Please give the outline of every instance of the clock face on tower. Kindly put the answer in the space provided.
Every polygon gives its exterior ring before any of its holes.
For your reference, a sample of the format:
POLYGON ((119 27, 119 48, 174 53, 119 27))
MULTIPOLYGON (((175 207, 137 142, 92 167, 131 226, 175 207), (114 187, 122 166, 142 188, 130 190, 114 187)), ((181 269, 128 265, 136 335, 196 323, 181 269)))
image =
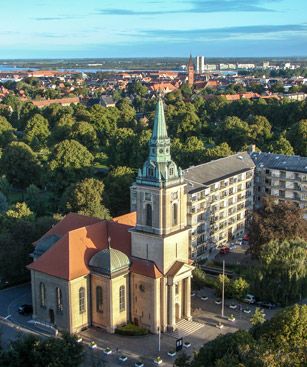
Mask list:
POLYGON ((163 149, 161 147, 159 151, 161 153, 163 153, 163 149))

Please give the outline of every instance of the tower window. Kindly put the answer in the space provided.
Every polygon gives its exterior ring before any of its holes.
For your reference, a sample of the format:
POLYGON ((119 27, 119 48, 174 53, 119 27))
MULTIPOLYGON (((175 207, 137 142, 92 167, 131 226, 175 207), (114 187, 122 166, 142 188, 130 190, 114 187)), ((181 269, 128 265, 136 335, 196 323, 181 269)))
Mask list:
POLYGON ((40 306, 44 308, 45 306, 46 308, 46 291, 45 284, 41 282, 40 285, 40 306))
POLYGON ((148 226, 152 226, 152 208, 151 204, 147 204, 146 207, 146 225, 148 226))
POLYGON ((178 206, 175 202, 172 207, 172 225, 174 226, 178 224, 178 206))
POLYGON ((81 314, 85 312, 85 288, 83 287, 82 286, 79 290, 79 313, 81 314))
POLYGON ((152 168, 148 168, 148 175, 151 177, 155 176, 154 175, 154 169, 152 168))
POLYGON ((102 312, 103 310, 103 291, 101 286, 97 286, 96 289, 96 311, 98 312, 102 312))
POLYGON ((169 170, 169 175, 172 176, 174 175, 174 169, 172 166, 169 170))
POLYGON ((126 311, 125 310, 125 287, 123 286, 122 285, 119 289, 119 306, 120 312, 126 311))
POLYGON ((60 288, 58 287, 56 287, 56 308, 57 312, 62 312, 63 310, 63 305, 62 292, 60 288))
POLYGON ((145 192, 145 200, 147 201, 151 201, 151 193, 149 193, 145 192))

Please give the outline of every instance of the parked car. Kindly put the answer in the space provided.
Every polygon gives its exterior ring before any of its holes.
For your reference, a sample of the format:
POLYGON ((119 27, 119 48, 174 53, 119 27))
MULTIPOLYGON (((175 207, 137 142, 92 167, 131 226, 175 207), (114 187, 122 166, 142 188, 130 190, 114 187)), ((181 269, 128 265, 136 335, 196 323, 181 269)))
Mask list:
POLYGON ((237 307, 237 305, 235 304, 230 304, 229 307, 231 309, 236 309, 237 307))
POLYGON ((221 254, 228 254, 230 251, 229 247, 228 247, 224 246, 226 247, 221 248, 219 252, 221 254))
POLYGON ((112 354, 112 352, 111 348, 108 347, 104 349, 103 352, 104 354, 108 355, 112 354))
POLYGON ((220 305, 222 302, 223 301, 219 298, 215 300, 215 304, 220 305))
POLYGON ((254 304, 256 300, 255 301, 255 296, 250 294, 247 294, 243 300, 245 303, 254 304))
POLYGON ((137 367, 144 367, 144 364, 142 362, 138 361, 139 362, 135 362, 134 366, 137 367))
POLYGON ((119 361, 124 362, 126 362, 128 360, 127 356, 123 355, 122 354, 119 358, 119 361))
POLYGON ((204 295, 202 297, 201 295, 201 300, 207 301, 208 300, 208 296, 204 295))
POLYGON ((273 309, 277 307, 277 305, 273 303, 264 301, 258 301, 256 302, 257 306, 258 306, 270 309, 273 309))
POLYGON ((33 309, 32 305, 26 304, 24 304, 18 308, 18 312, 23 315, 29 315, 33 313, 33 309))

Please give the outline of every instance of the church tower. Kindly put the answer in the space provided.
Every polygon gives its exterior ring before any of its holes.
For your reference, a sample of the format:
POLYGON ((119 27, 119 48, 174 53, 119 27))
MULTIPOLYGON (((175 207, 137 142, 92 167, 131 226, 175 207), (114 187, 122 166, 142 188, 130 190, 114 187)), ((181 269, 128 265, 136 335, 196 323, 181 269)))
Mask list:
POLYGON ((139 169, 137 178, 131 189, 131 206, 137 213, 137 220, 136 227, 131 231, 132 241, 132 256, 154 262, 163 275, 161 287, 161 305, 162 309, 161 322, 161 330, 170 329, 175 329, 176 320, 183 318, 190 318, 190 280, 192 267, 188 265, 189 247, 189 230, 187 226, 187 191, 181 170, 171 158, 170 149, 170 140, 167 134, 164 112, 163 101, 159 98, 156 108, 153 130, 149 145, 149 151, 148 158, 145 162, 142 169, 139 169), (176 307, 175 296, 175 289, 179 282, 182 291, 176 307), (184 280, 180 277, 175 284, 175 279, 179 272, 184 271, 184 280))
POLYGON ((189 61, 187 66, 188 72, 188 84, 191 88, 193 86, 194 82, 194 75, 195 73, 194 66, 192 58, 192 57, 191 53, 190 56, 189 61))

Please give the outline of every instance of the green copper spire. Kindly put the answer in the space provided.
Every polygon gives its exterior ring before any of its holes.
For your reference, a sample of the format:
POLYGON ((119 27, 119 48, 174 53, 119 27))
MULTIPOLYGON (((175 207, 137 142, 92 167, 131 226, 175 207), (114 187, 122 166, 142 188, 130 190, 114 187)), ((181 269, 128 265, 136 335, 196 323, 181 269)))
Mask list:
POLYGON ((156 107, 154 123, 152 134, 149 144, 149 155, 147 160, 144 164, 143 169, 138 172, 137 183, 153 186, 163 186, 174 183, 174 181, 182 180, 182 173, 180 168, 178 169, 176 164, 172 161, 170 151, 170 139, 168 138, 162 98, 160 96, 156 107))
POLYGON ((153 130, 151 140, 155 140, 156 141, 160 139, 164 139, 168 138, 167 133, 163 103, 162 98, 159 98, 156 108, 155 115, 153 130))

